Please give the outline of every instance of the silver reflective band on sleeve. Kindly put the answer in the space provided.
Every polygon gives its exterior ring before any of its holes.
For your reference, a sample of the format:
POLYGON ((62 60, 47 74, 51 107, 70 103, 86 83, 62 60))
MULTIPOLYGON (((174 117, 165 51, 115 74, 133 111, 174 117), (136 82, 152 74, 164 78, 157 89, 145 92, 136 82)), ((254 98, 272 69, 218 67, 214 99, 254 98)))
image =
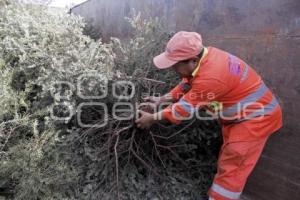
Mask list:
MULTIPOLYGON (((181 106, 184 110, 185 111, 191 115, 192 114, 195 112, 195 109, 192 104, 189 103, 183 99, 179 99, 181 100, 176 104, 174 105, 178 105, 181 106)), ((177 117, 181 116, 175 109, 175 116, 177 117)))
POLYGON ((241 194, 241 192, 233 192, 226 189, 217 184, 213 184, 211 188, 213 191, 221 195, 222 196, 223 196, 230 199, 239 199, 239 198, 241 194))
POLYGON ((246 116, 245 118, 241 119, 234 120, 234 122, 239 122, 255 118, 256 117, 267 115, 271 113, 276 109, 279 104, 276 98, 276 97, 273 96, 272 101, 268 104, 266 105, 262 108, 246 116))
POLYGON ((240 82, 240 83, 244 81, 246 78, 248 73, 249 67, 250 66, 246 65, 243 72, 240 82))
POLYGON ((195 111, 195 109, 192 104, 189 103, 183 99, 180 99, 180 101, 178 103, 185 111, 191 114, 195 111))
POLYGON ((223 116, 226 117, 230 117, 239 112, 246 106, 252 104, 250 103, 254 103, 259 99, 264 96, 265 92, 269 91, 268 90, 268 89, 264 83, 262 83, 258 89, 254 92, 251 94, 247 96, 239 102, 226 109, 222 111, 223 116))

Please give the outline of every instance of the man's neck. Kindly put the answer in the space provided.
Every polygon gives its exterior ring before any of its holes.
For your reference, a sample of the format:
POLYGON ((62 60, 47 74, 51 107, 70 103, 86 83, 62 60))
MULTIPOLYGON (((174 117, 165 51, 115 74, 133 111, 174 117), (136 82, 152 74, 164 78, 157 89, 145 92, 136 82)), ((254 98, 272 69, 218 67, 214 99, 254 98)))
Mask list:
POLYGON ((193 71, 191 76, 194 77, 195 77, 195 76, 199 70, 201 62, 207 54, 208 53, 208 49, 205 47, 203 47, 203 49, 199 55, 199 59, 196 66, 195 65, 195 69, 193 71))

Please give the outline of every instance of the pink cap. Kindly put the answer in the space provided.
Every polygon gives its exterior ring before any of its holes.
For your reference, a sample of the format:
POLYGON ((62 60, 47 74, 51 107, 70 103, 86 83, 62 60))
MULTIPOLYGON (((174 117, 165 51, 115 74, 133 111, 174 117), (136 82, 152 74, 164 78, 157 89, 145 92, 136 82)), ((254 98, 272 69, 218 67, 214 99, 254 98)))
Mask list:
POLYGON ((195 32, 189 32, 181 31, 177 33, 168 41, 165 52, 155 57, 154 57, 153 61, 156 67, 160 69, 163 69, 168 68, 180 61, 186 60, 193 57, 198 55, 201 51, 203 47, 201 35, 195 32))

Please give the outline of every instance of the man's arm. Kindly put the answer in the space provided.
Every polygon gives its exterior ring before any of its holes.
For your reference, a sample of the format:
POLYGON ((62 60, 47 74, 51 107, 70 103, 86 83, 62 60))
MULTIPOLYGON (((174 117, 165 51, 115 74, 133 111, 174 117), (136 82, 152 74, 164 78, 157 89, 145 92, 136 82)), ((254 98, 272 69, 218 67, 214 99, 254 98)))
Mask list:
POLYGON ((166 93, 168 94, 163 95, 160 100, 160 104, 165 103, 174 102, 175 100, 175 99, 171 93, 166 93))
MULTIPOLYGON (((177 102, 180 98, 180 97, 184 95, 188 88, 187 87, 186 81, 184 79, 168 93, 160 97, 151 96, 144 98, 144 100, 150 102, 156 106, 156 107, 164 103, 170 103, 177 102)), ((141 117, 134 122, 137 124, 137 127, 143 129, 150 128, 152 124, 153 124, 161 120, 164 120, 165 118, 163 114, 165 110, 162 110, 153 114, 140 110, 138 111, 141 116, 141 117)))
POLYGON ((223 83, 216 80, 199 80, 193 83, 193 87, 185 94, 179 99, 179 101, 169 106, 163 110, 157 115, 158 119, 165 119, 175 124, 179 124, 182 120, 191 118, 197 109, 201 107, 206 106, 210 104, 210 102, 214 101, 226 93, 226 85, 223 83))
POLYGON ((172 99, 171 103, 172 102, 177 102, 183 95, 189 91, 191 87, 190 84, 189 84, 187 79, 183 78, 181 82, 171 90, 168 94, 170 99, 172 99))
POLYGON ((183 80, 168 93, 164 95, 159 97, 151 96, 144 98, 145 101, 148 101, 155 104, 157 106, 158 106, 163 103, 176 102, 190 89, 190 85, 188 83, 186 79, 181 79, 183 80))
POLYGON ((156 113, 151 114, 146 112, 140 111, 141 117, 136 120, 137 126, 141 128, 148 128, 154 123, 161 120, 167 120, 174 124, 180 124, 181 121, 190 117, 199 107, 209 105, 209 103, 216 100, 220 97, 224 95, 227 91, 225 83, 223 83, 217 80, 198 80, 193 83, 193 87, 176 102, 170 105, 166 108, 156 113))

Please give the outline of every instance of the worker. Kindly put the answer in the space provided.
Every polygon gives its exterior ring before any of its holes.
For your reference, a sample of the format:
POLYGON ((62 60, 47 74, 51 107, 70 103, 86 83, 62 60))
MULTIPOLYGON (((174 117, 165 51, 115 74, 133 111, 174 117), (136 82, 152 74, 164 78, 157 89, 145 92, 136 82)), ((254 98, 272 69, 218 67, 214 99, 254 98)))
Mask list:
POLYGON ((208 194, 210 200, 235 200, 240 198, 242 192, 248 177, 255 166, 262 152, 268 137, 282 126, 282 113, 281 108, 276 98, 253 68, 241 59, 229 53, 214 47, 207 47, 203 46, 201 35, 195 32, 188 32, 182 31, 175 34, 167 44, 165 51, 153 59, 155 66, 160 69, 168 69, 175 70, 182 78, 181 82, 167 94, 160 97, 149 96, 145 99, 157 105, 168 102, 172 102, 169 106, 152 114, 140 110, 140 117, 136 121, 137 127, 144 129, 161 120, 167 120, 172 123, 177 124, 186 119, 190 119, 201 108, 205 108, 218 116, 222 129, 223 144, 220 151, 217 166, 217 171, 208 194))

